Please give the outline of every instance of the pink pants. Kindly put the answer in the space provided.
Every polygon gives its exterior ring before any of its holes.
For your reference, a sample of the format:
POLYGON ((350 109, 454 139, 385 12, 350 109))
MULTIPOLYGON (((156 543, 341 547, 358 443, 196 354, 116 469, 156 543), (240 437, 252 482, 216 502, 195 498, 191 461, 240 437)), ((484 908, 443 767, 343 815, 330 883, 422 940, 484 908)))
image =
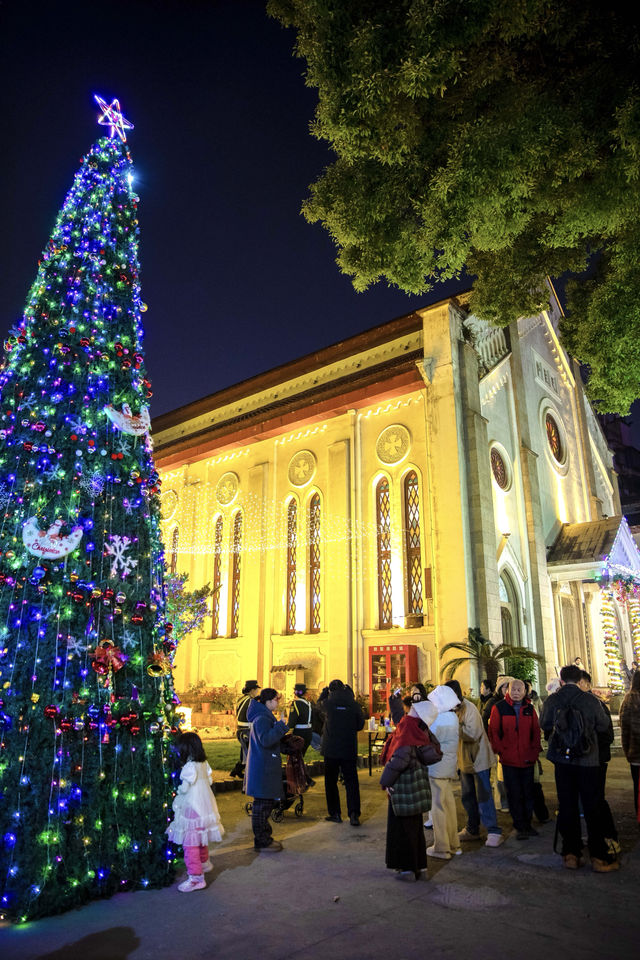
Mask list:
POLYGON ((205 844, 200 846, 184 846, 183 851, 184 859, 187 870, 189 876, 198 876, 202 874, 202 865, 208 861, 209 857, 209 849, 205 844))

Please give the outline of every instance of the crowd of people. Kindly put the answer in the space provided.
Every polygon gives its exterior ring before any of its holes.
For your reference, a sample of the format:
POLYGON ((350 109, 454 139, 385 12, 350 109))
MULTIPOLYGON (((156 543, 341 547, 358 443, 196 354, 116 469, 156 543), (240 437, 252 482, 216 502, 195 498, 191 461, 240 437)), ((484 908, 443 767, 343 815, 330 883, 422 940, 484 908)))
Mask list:
MULTIPOLYGON (((479 710, 454 678, 428 692, 422 683, 413 684, 405 697, 399 688, 388 701, 395 729, 383 745, 381 787, 388 795, 385 863, 402 880, 425 880, 428 858, 448 860, 462 853, 462 842, 483 841, 487 847, 498 848, 504 841, 496 804, 509 812, 518 842, 539 834, 531 822, 545 823, 551 820, 540 780, 543 735, 547 743, 547 758, 554 766, 558 810, 554 850, 560 838, 563 866, 573 871, 582 866, 582 817, 586 826, 588 852, 594 872, 610 873, 620 868, 618 833, 606 796, 606 775, 614 735, 612 719, 606 704, 591 689, 591 675, 574 662, 547 685, 547 696, 538 715, 534 701, 539 699, 528 683, 509 676, 498 677, 495 685, 485 678, 481 685, 479 710), (466 823, 459 828, 453 787, 459 782, 466 823), (433 842, 427 847, 425 828, 433 829, 433 842)), ((366 720, 351 688, 337 678, 324 688, 316 704, 307 698, 305 684, 297 684, 286 720, 280 709, 278 691, 247 681, 236 709, 241 755, 231 774, 243 776, 245 793, 252 798, 251 812, 254 847, 257 853, 278 853, 284 846, 272 836, 271 813, 283 796, 282 752, 296 759, 300 792, 315 783, 305 771, 302 758, 312 743, 323 752, 327 822, 343 822, 338 778, 343 780, 349 824, 359 828, 361 815, 357 760, 357 736, 366 720)), ((175 816, 167 831, 170 840, 183 846, 188 877, 177 889, 186 893, 205 887, 204 873, 211 869, 208 843, 221 841, 224 831, 211 785, 214 778, 198 734, 185 731, 178 740, 181 764, 180 784, 173 806, 175 816)), ((623 749, 630 765, 637 816, 640 764, 640 672, 635 672, 619 712, 623 749)))

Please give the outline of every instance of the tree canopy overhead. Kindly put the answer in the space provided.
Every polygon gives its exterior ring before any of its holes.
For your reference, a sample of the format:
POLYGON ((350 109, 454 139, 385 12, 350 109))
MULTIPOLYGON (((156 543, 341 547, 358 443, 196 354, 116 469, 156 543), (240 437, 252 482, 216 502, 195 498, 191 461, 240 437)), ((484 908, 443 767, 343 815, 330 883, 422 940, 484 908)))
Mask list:
POLYGON ((337 263, 360 291, 383 278, 412 294, 428 291, 436 282, 468 272, 476 277, 471 305, 475 314, 499 325, 538 311, 549 303, 544 278, 585 271, 592 254, 597 254, 587 276, 567 285, 568 315, 561 330, 565 347, 590 369, 589 393, 601 411, 624 412, 640 393, 640 109, 638 91, 640 72, 638 16, 617 0, 605 4, 596 0, 268 0, 269 13, 297 31, 296 54, 307 61, 306 82, 320 93, 311 133, 329 142, 337 157, 313 186, 302 210, 309 222, 322 222, 338 246, 337 263))

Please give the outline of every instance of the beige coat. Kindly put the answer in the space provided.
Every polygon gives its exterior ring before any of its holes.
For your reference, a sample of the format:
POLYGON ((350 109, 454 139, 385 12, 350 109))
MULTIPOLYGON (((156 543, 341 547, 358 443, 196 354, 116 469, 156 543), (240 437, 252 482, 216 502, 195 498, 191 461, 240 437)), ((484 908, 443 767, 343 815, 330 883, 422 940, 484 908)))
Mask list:
POLYGON ((475 705, 467 699, 463 699, 462 705, 457 714, 460 726, 460 735, 457 759, 458 767, 461 772, 470 774, 489 769, 496 763, 496 758, 484 728, 481 715, 475 705))

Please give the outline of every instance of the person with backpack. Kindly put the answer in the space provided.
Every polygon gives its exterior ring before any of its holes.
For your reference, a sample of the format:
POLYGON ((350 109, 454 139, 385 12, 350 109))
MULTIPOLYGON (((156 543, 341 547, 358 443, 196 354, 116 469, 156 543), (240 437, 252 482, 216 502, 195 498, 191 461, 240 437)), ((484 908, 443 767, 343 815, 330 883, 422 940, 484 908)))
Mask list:
POLYGON ((640 672, 634 675, 630 691, 625 697, 620 707, 619 716, 623 752, 630 765, 630 769, 633 780, 634 803, 636 815, 640 821, 639 802, 640 780, 640 672))
POLYGON ((575 870, 581 866, 582 843, 579 806, 581 800, 588 834, 588 847, 594 872, 605 873, 619 869, 618 856, 609 850, 605 837, 601 801, 601 778, 598 737, 608 730, 608 718, 595 696, 581 690, 578 685, 582 677, 582 669, 572 663, 560 670, 561 689, 546 700, 541 714, 541 726, 548 743, 547 758, 554 764, 558 804, 557 828, 562 838, 562 855, 564 867, 575 870))
POLYGON ((598 697, 592 690, 592 681, 591 676, 588 672, 583 670, 581 679, 578 685, 580 689, 596 697, 608 720, 608 728, 606 732, 597 735, 599 757, 600 779, 600 799, 603 830, 609 851, 620 853, 617 828, 610 807, 606 798, 606 781, 608 764, 611 759, 611 745, 614 741, 614 730, 610 711, 606 703, 598 697))

